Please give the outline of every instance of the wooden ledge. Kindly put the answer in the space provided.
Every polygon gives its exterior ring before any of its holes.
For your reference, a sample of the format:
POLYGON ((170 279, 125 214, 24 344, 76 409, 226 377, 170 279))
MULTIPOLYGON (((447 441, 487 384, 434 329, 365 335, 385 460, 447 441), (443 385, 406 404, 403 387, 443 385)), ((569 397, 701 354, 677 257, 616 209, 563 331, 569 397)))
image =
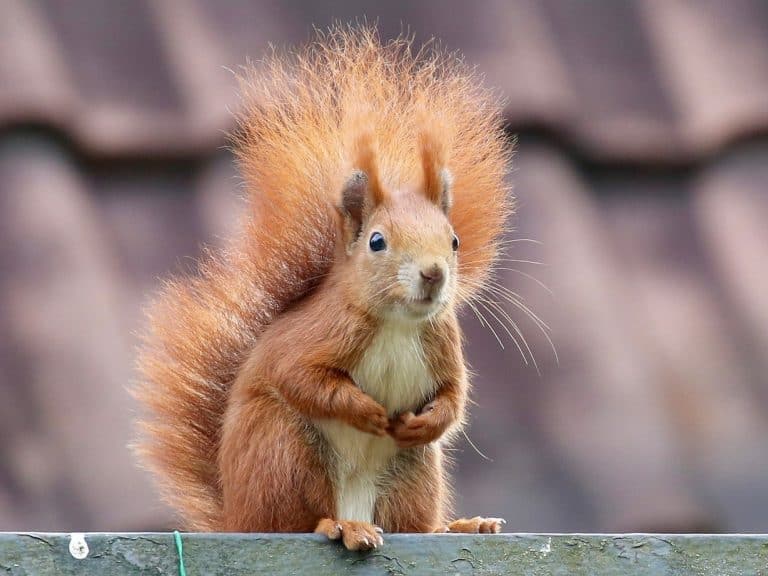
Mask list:
MULTIPOLYGON (((319 536, 299 534, 191 534, 181 534, 187 576, 287 575, 306 574, 323 576, 354 574, 399 576, 412 575, 494 575, 633 576, 637 575, 714 576, 768 575, 768 535, 655 535, 647 534, 603 535, 572 534, 430 535, 385 535, 385 546, 368 553, 351 553, 319 536)), ((0 533, 0 575, 21 576, 110 575, 179 575, 179 558, 173 533, 91 533, 83 535, 59 533, 0 533)))

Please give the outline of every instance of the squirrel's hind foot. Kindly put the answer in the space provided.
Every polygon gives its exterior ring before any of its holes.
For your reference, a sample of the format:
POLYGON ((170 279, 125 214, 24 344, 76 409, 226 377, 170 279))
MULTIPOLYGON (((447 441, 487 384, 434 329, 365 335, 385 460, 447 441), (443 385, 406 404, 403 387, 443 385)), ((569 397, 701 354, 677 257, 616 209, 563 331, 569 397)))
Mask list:
POLYGON ((348 550, 363 551, 377 548, 383 544, 382 529, 369 523, 364 522, 335 520, 328 518, 320 520, 315 530, 315 533, 323 534, 332 540, 337 540, 341 539, 344 545, 348 550))
POLYGON ((501 518, 488 518, 478 516, 468 519, 458 519, 449 523, 448 525, 435 531, 437 532, 470 533, 484 533, 493 534, 500 533, 502 528, 506 521, 501 518))

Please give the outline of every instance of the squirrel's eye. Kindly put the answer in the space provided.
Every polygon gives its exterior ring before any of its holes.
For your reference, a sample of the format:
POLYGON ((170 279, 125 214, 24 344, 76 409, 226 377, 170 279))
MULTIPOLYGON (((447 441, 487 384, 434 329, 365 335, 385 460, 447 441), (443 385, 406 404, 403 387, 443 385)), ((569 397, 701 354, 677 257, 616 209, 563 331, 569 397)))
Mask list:
POLYGON ((374 232, 371 236, 369 242, 370 249, 374 252, 384 250, 386 247, 386 243, 384 238, 382 234, 378 232, 374 232))
POLYGON ((453 236, 452 245, 453 251, 457 251, 459 247, 459 240, 458 236, 454 234, 453 236))

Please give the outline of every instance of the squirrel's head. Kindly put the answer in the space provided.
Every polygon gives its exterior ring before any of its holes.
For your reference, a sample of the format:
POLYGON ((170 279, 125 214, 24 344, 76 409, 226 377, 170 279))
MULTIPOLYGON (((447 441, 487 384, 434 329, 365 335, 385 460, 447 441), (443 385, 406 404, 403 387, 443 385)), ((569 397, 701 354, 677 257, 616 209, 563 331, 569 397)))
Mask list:
POLYGON ((451 204, 451 173, 444 167, 436 164, 430 150, 425 149, 422 145, 424 179, 418 187, 386 190, 381 187, 372 155, 365 155, 359 163, 360 168, 353 173, 343 188, 340 209, 344 222, 343 240, 346 262, 343 272, 349 282, 349 294, 358 304, 379 317, 426 320, 453 306, 457 287, 457 254, 460 242, 449 220, 451 204))

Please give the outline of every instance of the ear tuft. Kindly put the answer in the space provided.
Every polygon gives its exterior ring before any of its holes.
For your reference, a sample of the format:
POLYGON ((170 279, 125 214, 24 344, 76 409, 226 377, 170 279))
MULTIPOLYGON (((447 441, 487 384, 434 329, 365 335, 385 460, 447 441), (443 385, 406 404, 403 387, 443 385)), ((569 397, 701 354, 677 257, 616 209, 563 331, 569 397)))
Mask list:
POLYGON ((356 142, 354 151, 356 164, 359 172, 365 177, 365 183, 366 195, 372 206, 378 206, 384 199, 384 195, 381 184, 377 161, 377 148, 375 139, 371 130, 365 130, 359 136, 356 142))
POLYGON ((447 214, 452 204, 451 190, 453 182, 453 176, 445 166, 446 161, 445 154, 445 146, 439 140, 433 130, 424 129, 421 134, 419 142, 423 175, 423 192, 430 201, 437 205, 447 214))

